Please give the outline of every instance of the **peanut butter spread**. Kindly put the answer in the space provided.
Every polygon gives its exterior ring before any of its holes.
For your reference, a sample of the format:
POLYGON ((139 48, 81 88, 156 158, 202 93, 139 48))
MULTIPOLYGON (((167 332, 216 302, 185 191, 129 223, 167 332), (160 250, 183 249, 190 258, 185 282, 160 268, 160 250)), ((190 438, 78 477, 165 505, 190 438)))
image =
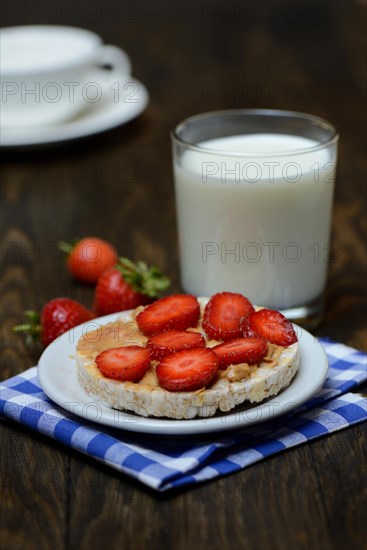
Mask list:
MULTIPOLYGON (((134 311, 130 321, 125 321, 119 320, 115 322, 106 324, 94 331, 89 332, 82 336, 77 347, 77 352, 81 355, 93 359, 93 363, 97 372, 103 377, 99 372, 94 362, 95 357, 101 352, 107 349, 123 346, 134 345, 146 346, 148 338, 142 334, 135 320, 137 313, 134 311)), ((229 365, 226 369, 218 371, 218 379, 226 379, 231 382, 241 381, 249 377, 257 369, 259 365, 248 365, 246 362, 234 365, 229 365)), ((277 364, 277 360, 284 348, 269 343, 267 354, 260 365, 272 368, 277 364)), ((154 388, 159 386, 155 370, 157 362, 152 361, 150 368, 139 382, 139 386, 146 386, 150 388, 154 388)), ((197 326, 188 330, 206 335, 201 326, 201 318, 197 326)), ((213 347, 222 342, 215 340, 207 340, 206 347, 213 347)), ((130 382, 126 382, 127 385, 136 386, 136 383, 130 382)))
MULTIPOLYGON (((104 377, 97 367, 95 359, 98 354, 106 349, 128 345, 146 346, 148 338, 141 333, 136 322, 136 317, 142 307, 132 312, 124 312, 116 321, 100 326, 95 330, 85 333, 78 342, 76 352, 79 383, 89 395, 96 397, 113 408, 120 410, 131 411, 141 416, 153 416, 173 418, 178 420, 213 416, 217 410, 227 412, 246 401, 256 403, 276 394, 291 383, 298 370, 299 362, 298 343, 286 348, 269 344, 267 354, 259 365, 249 365, 245 363, 231 365, 224 370, 219 370, 217 377, 210 385, 194 392, 170 392, 159 386, 156 374, 157 361, 152 361, 148 370, 144 376, 138 383, 118 381, 104 377)), ((198 325, 187 330, 203 333, 207 347, 212 347, 222 342, 214 340, 208 340, 203 331, 200 318, 198 325)), ((199 299, 200 305, 203 312, 207 299, 199 299)))

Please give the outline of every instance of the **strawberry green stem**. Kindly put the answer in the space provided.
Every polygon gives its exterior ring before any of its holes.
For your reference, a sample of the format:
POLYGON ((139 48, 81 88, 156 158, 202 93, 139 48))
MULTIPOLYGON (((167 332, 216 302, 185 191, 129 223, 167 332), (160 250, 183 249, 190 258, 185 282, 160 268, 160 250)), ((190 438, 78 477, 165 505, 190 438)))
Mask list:
POLYGON ((12 330, 15 333, 22 333, 26 334, 26 343, 29 344, 37 342, 40 340, 41 331, 40 316, 38 313, 30 310, 24 312, 28 322, 18 325, 14 326, 12 330))
POLYGON ((134 290, 139 293, 144 294, 152 298, 156 298, 160 296, 163 291, 170 285, 170 281, 156 266, 148 267, 146 263, 141 261, 135 263, 125 257, 119 257, 119 263, 115 266, 121 273, 125 281, 131 285, 134 290))
POLYGON ((75 240, 70 243, 63 241, 59 241, 57 246, 60 251, 64 253, 68 256, 71 254, 76 245, 78 241, 79 240, 75 240))

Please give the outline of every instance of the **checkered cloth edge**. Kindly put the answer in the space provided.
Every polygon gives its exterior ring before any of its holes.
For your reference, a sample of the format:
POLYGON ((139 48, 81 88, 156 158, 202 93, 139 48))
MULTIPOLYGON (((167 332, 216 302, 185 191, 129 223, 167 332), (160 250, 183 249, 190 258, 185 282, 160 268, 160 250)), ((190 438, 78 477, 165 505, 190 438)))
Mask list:
POLYGON ((136 479, 154 489, 161 491, 196 483, 240 470, 268 456, 342 429, 367 419, 367 400, 358 394, 350 392, 367 379, 366 354, 323 338, 320 342, 328 355, 329 365, 328 377, 322 389, 310 400, 295 411, 263 423, 237 431, 178 439, 137 434, 94 424, 75 416, 54 404, 44 393, 39 385, 36 366, 0 384, 0 414, 78 450, 136 479))

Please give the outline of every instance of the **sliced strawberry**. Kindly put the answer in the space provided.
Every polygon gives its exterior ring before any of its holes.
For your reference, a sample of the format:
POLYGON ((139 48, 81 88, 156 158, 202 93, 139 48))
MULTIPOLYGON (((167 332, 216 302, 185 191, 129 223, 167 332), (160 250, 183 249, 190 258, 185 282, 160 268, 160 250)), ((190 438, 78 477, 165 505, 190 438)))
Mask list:
POLYGON ((147 307, 137 316, 136 320, 141 331, 148 336, 158 333, 170 330, 185 330, 190 327, 194 327, 197 323, 200 313, 200 307, 198 301, 194 296, 186 294, 177 294, 168 296, 160 299, 147 307))
POLYGON ((240 324, 241 319, 248 316, 254 309, 249 300, 240 294, 226 292, 222 292, 212 296, 205 308, 202 326, 209 337, 216 340, 228 340, 242 336, 240 324))
POLYGON ((261 336, 270 342, 277 345, 287 347, 297 341, 297 336, 290 321, 282 314, 278 311, 264 308, 256 312, 251 313, 247 319, 244 319, 241 325, 244 336, 261 336))
POLYGON ((105 350, 97 355, 95 361, 99 370, 105 377, 123 381, 138 382, 144 375, 148 369, 150 364, 150 354, 148 349, 138 346, 123 346, 105 350))
POLYGON ((211 348, 212 351, 217 355, 219 363, 219 368, 224 369, 228 367, 226 366, 242 363, 246 363, 250 365, 257 364, 263 359, 266 354, 268 347, 267 341, 261 337, 247 337, 245 338, 237 338, 211 348))
POLYGON ((157 365, 156 372, 160 386, 169 391, 175 392, 180 391, 195 391, 208 385, 216 376, 218 369, 218 360, 216 354, 208 348, 196 348, 194 349, 184 350, 168 355, 157 365))
POLYGON ((154 335, 150 337, 147 343, 147 346, 150 350, 152 359, 160 360, 167 355, 185 349, 205 347, 205 339, 201 334, 188 331, 177 331, 173 330, 154 335))

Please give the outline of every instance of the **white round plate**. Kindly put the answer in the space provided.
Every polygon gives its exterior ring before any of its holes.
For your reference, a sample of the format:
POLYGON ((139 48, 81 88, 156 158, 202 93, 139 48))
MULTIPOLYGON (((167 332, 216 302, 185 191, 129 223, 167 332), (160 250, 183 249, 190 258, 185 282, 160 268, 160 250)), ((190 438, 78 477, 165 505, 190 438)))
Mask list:
POLYGON ((87 108, 72 119, 56 125, 27 128, 12 128, 4 127, 0 128, 0 147, 20 147, 50 144, 67 141, 92 135, 105 131, 126 123, 135 118, 146 108, 149 100, 148 91, 142 83, 132 77, 117 89, 118 81, 110 88, 104 89, 100 100, 94 103, 89 103, 87 108))
MULTIPOLYGON (((211 418, 198 418, 190 420, 176 420, 141 417, 113 409, 85 393, 79 385, 77 378, 77 369, 75 356, 76 344, 81 336, 90 330, 95 330, 101 325, 115 321, 124 314, 119 313, 105 316, 86 323, 67 332, 47 347, 41 356, 38 367, 38 378, 43 389, 50 399, 66 410, 90 421, 116 428, 137 432, 180 436, 181 435, 207 433, 241 428, 270 419, 288 412, 305 402, 322 387, 327 375, 328 366, 326 354, 314 336, 295 325, 299 339, 300 365, 299 371, 289 387, 275 397, 246 409, 236 408, 233 412, 223 413, 211 418)), ((128 316, 130 312, 123 312, 128 316)))

